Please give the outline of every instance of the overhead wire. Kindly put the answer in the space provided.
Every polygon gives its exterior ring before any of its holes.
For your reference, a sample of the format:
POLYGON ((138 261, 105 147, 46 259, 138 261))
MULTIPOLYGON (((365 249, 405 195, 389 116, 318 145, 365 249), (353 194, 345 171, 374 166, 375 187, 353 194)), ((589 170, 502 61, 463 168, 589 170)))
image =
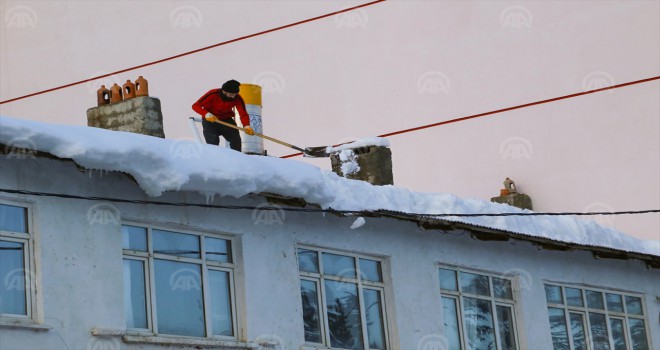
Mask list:
POLYGON ((328 208, 327 209, 310 207, 303 208, 291 207, 285 207, 277 205, 273 206, 220 205, 216 204, 174 202, 128 199, 91 196, 85 196, 56 193, 0 188, 0 192, 15 194, 72 199, 118 203, 157 205, 164 206, 195 207, 215 209, 243 210, 281 211, 311 213, 327 213, 357 216, 364 215, 366 216, 393 213, 430 219, 444 217, 485 217, 508 216, 584 216, 607 215, 626 215, 656 213, 660 213, 660 209, 644 210, 634 210, 603 212, 530 212, 508 213, 415 213, 396 211, 384 209, 376 210, 343 210, 328 208))

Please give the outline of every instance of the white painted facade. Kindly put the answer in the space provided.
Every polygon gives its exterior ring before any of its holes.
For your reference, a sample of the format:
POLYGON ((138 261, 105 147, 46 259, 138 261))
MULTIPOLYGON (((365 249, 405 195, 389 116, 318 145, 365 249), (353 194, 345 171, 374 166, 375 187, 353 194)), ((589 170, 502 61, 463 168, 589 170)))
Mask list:
MULTIPOLYGON (((355 218, 316 213, 275 212, 264 216, 260 211, 161 206, 31 196, 1 193, 0 203, 29 207, 34 267, 29 273, 34 281, 33 319, 16 324, 14 318, 0 318, 0 350, 60 349, 75 350, 164 349, 162 345, 127 342, 122 273, 122 236, 118 220, 168 229, 234 236, 235 286, 238 338, 224 347, 216 343, 214 348, 312 349, 323 348, 305 345, 296 246, 316 247, 382 259, 389 349, 444 349, 444 320, 438 266, 453 266, 488 275, 513 277, 516 325, 519 349, 548 350, 553 349, 543 284, 549 282, 631 294, 642 297, 651 350, 660 346, 660 269, 650 269, 640 260, 595 259, 588 251, 565 252, 541 250, 529 242, 513 240, 506 242, 473 240, 467 232, 422 231, 413 223, 387 218, 367 218, 365 226, 350 230, 355 218), (98 209, 105 204, 110 214, 99 216, 98 209)), ((23 159, 0 158, 0 187, 43 192, 64 193, 76 195, 150 200, 127 175, 80 169, 72 162, 39 157, 23 159)), ((212 204, 258 206, 266 203, 263 197, 255 195, 238 199, 224 197, 213 200, 212 204)), ((156 200, 191 203, 207 203, 202 195, 190 193, 168 193, 156 200)), ((201 339, 163 336, 144 338, 158 341, 183 342, 182 348, 191 350, 203 343, 201 339)))

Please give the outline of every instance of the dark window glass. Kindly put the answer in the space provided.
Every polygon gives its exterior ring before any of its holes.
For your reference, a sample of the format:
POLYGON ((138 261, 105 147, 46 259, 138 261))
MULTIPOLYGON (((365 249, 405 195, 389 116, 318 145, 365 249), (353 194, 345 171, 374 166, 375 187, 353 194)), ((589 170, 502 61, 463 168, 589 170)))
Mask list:
POLYGON ((628 314, 641 315, 643 315, 642 305, 641 300, 641 298, 637 297, 627 296, 625 297, 626 303, 626 310, 628 314))
POLYGON ((590 290, 586 290, 587 305, 589 308, 596 309, 604 310, 604 307, 603 296, 601 292, 592 291, 590 290))
POLYGON ((380 262, 368 259, 359 259, 361 278, 368 281, 382 282, 382 276, 380 262))
POLYGON ((18 242, 0 241, 0 313, 20 315, 27 315, 27 305, 26 292, 27 288, 26 273, 24 263, 24 244, 18 242))
POLYGON ((355 258, 345 256, 328 253, 322 253, 323 261, 323 273, 325 274, 348 278, 356 278, 355 263, 355 258))
POLYGON ((584 319, 583 315, 578 313, 570 313, 571 333, 573 338, 574 350, 588 350, 586 338, 585 334, 584 319))
POLYGON ((450 298, 442 297, 443 308, 444 328, 445 329, 444 334, 447 339, 449 348, 446 350, 461 350, 460 335, 458 316, 457 312, 456 299, 450 298))
POLYGON ((0 230, 16 232, 23 233, 27 233, 27 209, 23 207, 19 207, 15 206, 0 204, 0 230))
POLYGON ((444 269, 439 269, 440 285, 442 289, 456 291, 458 290, 456 272, 457 271, 444 269))
POLYGON ((319 271, 318 253, 315 251, 304 249, 298 249, 297 252, 298 258, 299 270, 309 272, 318 273, 319 271))
POLYGON ((610 350, 609 341, 609 337, 606 322, 606 317, 604 314, 596 313, 589 313, 589 320, 591 327, 591 333, 592 339, 594 346, 594 350, 610 350))
POLYGON ((504 279, 496 278, 492 277, 493 285, 493 289, 495 298, 500 298, 512 300, 513 298, 511 286, 511 281, 504 279))
POLYGON ((549 318, 551 328, 551 332, 554 350, 569 350, 569 343, 564 310, 557 308, 548 308, 549 318))
POLYGON ((563 302, 563 298, 561 288, 560 286, 550 285, 545 285, 545 289, 546 299, 548 303, 557 304, 564 304, 563 302))
POLYGON ((155 259, 155 284, 158 331, 163 334, 201 337, 205 337, 204 309, 203 305, 200 265, 165 260, 155 259))
POLYGON ((126 225, 122 225, 122 248, 125 249, 140 251, 147 251, 147 229, 142 227, 130 226, 126 225))
POLYGON ((366 316, 367 330, 369 349, 377 349, 384 350, 386 349, 385 342, 385 335, 383 325, 382 304, 380 291, 368 289, 363 289, 364 303, 364 307, 366 316))
POLYGON ((154 253, 171 255, 181 257, 200 258, 200 251, 199 236, 160 230, 153 229, 153 247, 154 253))
POLYGON ((568 305, 573 306, 583 307, 582 291, 579 289, 566 287, 565 290, 567 302, 568 305))
POLYGON ((473 298, 463 297, 464 330, 466 335, 468 348, 474 350, 491 350, 496 348, 493 316, 490 301, 473 298))
POLYGON ((206 259, 208 260, 221 262, 228 263, 232 263, 231 244, 229 240, 222 239, 209 237, 205 237, 205 243, 206 259))
POLYGON ((232 336, 234 335, 233 328, 231 304, 230 275, 227 271, 209 270, 208 269, 210 293, 210 307, 213 335, 232 336))
POLYGON ((625 334, 625 330, 622 319, 610 318, 610 325, 614 347, 614 350, 627 350, 626 342, 624 332, 625 334))
POLYGON ((517 350, 515 339, 515 328, 513 318, 513 311, 511 307, 500 305, 496 305, 498 320, 498 324, 500 340, 500 349, 505 350, 517 350))
POLYGON ((608 311, 624 313, 623 307, 623 304, 621 295, 617 294, 615 294, 605 293, 608 311))
POLYGON ((126 323, 126 328, 139 328, 144 329, 148 328, 147 317, 146 299, 145 276, 144 262, 139 260, 123 259, 123 266, 124 288, 124 307, 126 323))
POLYGON ((462 292, 467 293, 486 296, 490 296, 490 290, 488 278, 487 276, 469 273, 461 272, 460 275, 460 283, 462 292))
POLYGON ((335 348, 363 350, 363 337, 360 319, 361 319, 357 295, 357 285, 349 283, 325 280, 325 291, 327 316, 331 347, 335 348))
POLYGON ((649 350, 649 347, 647 335, 644 322, 643 320, 630 318, 629 317, 628 321, 631 337, 631 344, 634 350, 649 350))
POLYGON ((321 334, 320 319, 318 300, 317 284, 315 282, 307 280, 300 280, 301 286, 302 306, 304 326, 305 341, 309 342, 318 343, 322 342, 321 334))

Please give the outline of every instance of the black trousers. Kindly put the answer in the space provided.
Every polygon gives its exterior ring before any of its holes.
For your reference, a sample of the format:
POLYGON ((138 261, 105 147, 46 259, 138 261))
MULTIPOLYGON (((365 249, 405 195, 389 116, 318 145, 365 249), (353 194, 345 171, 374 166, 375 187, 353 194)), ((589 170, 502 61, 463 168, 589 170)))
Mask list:
MULTIPOLYGON (((218 123, 208 121, 204 119, 202 122, 204 138, 207 144, 219 145, 219 137, 223 136, 230 144, 231 149, 241 152, 242 148, 242 144, 239 132, 238 130, 218 123)), ((231 119, 221 121, 236 125, 235 121, 231 119)))

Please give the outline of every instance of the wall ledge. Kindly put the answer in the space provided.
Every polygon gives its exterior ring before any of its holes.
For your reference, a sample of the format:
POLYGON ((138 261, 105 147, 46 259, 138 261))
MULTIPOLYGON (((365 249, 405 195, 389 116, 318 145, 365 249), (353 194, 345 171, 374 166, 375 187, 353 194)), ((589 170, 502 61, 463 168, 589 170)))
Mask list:
POLYGON ((191 346, 199 349, 206 348, 210 348, 226 350, 239 350, 256 349, 259 345, 255 343, 247 342, 249 343, 226 341, 204 338, 173 337, 167 336, 141 335, 135 335, 125 334, 122 339, 126 343, 146 344, 178 346, 191 346))
POLYGON ((53 329, 53 327, 48 325, 42 324, 37 324, 30 320, 24 320, 0 319, 0 329, 8 328, 9 329, 16 329, 33 331, 40 332, 44 332, 53 329))

